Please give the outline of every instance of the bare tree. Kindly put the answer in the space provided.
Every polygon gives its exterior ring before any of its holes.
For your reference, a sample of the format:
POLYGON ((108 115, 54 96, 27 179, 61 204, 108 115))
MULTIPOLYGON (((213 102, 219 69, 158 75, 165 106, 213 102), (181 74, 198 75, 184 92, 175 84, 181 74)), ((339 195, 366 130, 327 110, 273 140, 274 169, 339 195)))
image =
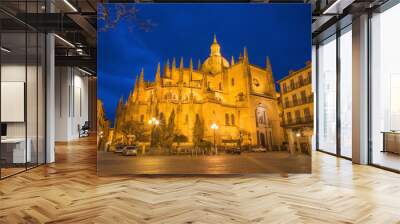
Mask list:
POLYGON ((157 24, 150 19, 143 19, 138 16, 139 11, 134 4, 126 4, 118 3, 111 6, 107 6, 103 4, 99 4, 98 16, 99 32, 106 32, 110 30, 115 28, 118 24, 123 21, 127 21, 130 26, 128 26, 128 30, 131 32, 136 28, 145 32, 151 31, 157 24))

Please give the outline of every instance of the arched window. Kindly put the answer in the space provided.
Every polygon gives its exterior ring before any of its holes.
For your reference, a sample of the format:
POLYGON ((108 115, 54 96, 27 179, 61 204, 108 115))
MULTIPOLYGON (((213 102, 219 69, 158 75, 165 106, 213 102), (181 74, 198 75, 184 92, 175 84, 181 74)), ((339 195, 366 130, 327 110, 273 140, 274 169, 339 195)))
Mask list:
POLYGON ((219 83, 219 90, 222 90, 222 85, 223 84, 219 83))
POLYGON ((185 124, 188 124, 189 120, 189 118, 188 114, 186 114, 185 119, 185 124))
POLYGON ((231 114, 231 125, 235 125, 235 119, 234 114, 231 114))
POLYGON ((225 116, 225 125, 229 125, 229 114, 226 113, 225 116))
POLYGON ((231 85, 234 86, 235 80, 234 82, 234 78, 232 78, 231 81, 231 85))
POLYGON ((296 107, 298 103, 297 96, 295 93, 293 96, 292 94, 292 99, 294 107, 295 105, 296 107))
POLYGON ((166 100, 170 99, 172 94, 170 93, 172 92, 169 92, 165 94, 165 98, 166 100))
POLYGON ((140 117, 140 122, 143 123, 144 121, 144 117, 143 113, 140 117))
POLYGON ((159 119, 162 120, 165 118, 164 115, 164 113, 162 111, 159 116, 159 119))
POLYGON ((303 85, 303 78, 301 74, 298 78, 298 81, 300 85, 303 85))

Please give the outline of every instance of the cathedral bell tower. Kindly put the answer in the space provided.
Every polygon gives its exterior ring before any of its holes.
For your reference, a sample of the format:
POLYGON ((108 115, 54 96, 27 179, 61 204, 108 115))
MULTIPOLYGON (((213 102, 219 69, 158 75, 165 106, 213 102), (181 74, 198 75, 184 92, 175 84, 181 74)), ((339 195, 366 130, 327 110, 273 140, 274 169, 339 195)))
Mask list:
POLYGON ((202 67, 202 71, 206 73, 209 73, 213 75, 217 74, 223 71, 223 68, 227 68, 229 67, 229 63, 221 54, 220 50, 221 48, 219 44, 215 35, 214 36, 213 43, 211 44, 210 49, 210 53, 209 57, 205 60, 202 67))
POLYGON ((217 41, 216 36, 217 35, 214 35, 214 39, 212 44, 210 48, 210 56, 221 56, 220 50, 220 46, 217 41))

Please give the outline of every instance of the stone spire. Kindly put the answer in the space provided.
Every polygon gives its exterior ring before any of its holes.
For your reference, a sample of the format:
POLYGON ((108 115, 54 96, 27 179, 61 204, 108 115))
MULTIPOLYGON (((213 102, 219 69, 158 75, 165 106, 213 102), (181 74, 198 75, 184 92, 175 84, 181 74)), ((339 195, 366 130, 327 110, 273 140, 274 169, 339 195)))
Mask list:
POLYGON ((234 58, 235 57, 231 56, 231 65, 232 67, 235 63, 234 58))
POLYGON ((268 55, 266 58, 266 71, 272 72, 272 68, 269 57, 268 55))
POLYGON ((138 75, 136 75, 134 86, 133 97, 133 101, 136 101, 138 96, 139 80, 138 75))
POLYGON ((176 60, 174 56, 172 63, 172 68, 171 66, 172 71, 175 71, 176 69, 176 60))
POLYGON ((189 81, 192 81, 193 65, 193 61, 192 58, 190 58, 189 73, 189 81))
POLYGON ((200 58, 198 61, 197 70, 200 71, 201 69, 201 63, 200 58))
POLYGON ((133 93, 131 90, 128 96, 128 99, 125 103, 126 108, 128 105, 130 105, 130 102, 134 100, 132 100, 133 98, 133 93))
POLYGON ((139 78, 139 87, 140 89, 144 89, 145 88, 144 75, 144 70, 142 67, 141 72, 139 78))
POLYGON ((159 86, 161 83, 161 76, 160 72, 161 74, 160 67, 160 63, 158 63, 157 68, 155 80, 157 86, 159 86))
POLYGON ((170 78, 170 65, 169 60, 168 58, 165 64, 164 63, 163 75, 164 77, 169 78, 170 78))
POLYGON ((179 69, 182 70, 183 70, 184 66, 184 62, 183 57, 181 57, 180 62, 179 69))
POLYGON ((245 63, 248 63, 249 61, 247 50, 247 49, 245 46, 244 49, 243 59, 245 63))
POLYGON ((274 92, 276 91, 275 87, 275 83, 272 71, 272 68, 269 57, 267 55, 266 60, 266 68, 265 68, 267 75, 267 80, 270 86, 270 89, 274 91, 274 92))
POLYGON ((182 56, 180 60, 179 73, 179 81, 182 82, 183 82, 183 76, 184 62, 183 58, 182 56))
POLYGON ((171 69, 171 73, 170 78, 173 79, 174 79, 174 78, 176 74, 176 61, 175 57, 173 57, 171 69))

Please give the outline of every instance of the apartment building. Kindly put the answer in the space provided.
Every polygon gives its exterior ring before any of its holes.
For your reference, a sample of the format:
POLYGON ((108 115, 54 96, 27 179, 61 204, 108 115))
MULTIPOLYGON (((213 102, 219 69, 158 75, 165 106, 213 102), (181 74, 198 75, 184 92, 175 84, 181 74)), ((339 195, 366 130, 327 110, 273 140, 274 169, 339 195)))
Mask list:
POLYGON ((282 127, 284 127, 285 135, 287 139, 290 152, 311 153, 312 138, 313 132, 313 114, 314 116, 313 105, 312 78, 311 69, 311 62, 306 62, 306 66, 295 71, 290 71, 288 75, 282 79, 278 81, 280 87, 281 103, 283 111, 282 112, 282 127))

